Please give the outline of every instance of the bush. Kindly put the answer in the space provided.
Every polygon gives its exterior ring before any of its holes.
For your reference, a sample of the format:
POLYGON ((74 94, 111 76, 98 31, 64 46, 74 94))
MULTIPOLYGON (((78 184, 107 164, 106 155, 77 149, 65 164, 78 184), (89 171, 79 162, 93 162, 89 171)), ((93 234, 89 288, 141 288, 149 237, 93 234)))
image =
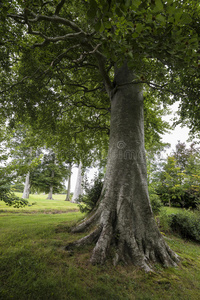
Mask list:
POLYGON ((158 215, 160 211, 162 206, 163 206, 161 201, 158 195, 156 194, 150 194, 150 199, 152 208, 154 215, 158 215))
POLYGON ((27 205, 28 203, 28 201, 24 199, 18 197, 12 192, 11 187, 9 183, 7 178, 2 179, 0 176, 0 201, 4 201, 6 204, 6 205, 15 207, 16 208, 23 207, 27 205))
POLYGON ((179 234, 181 237, 200 242, 200 216, 192 212, 188 211, 184 211, 184 212, 176 214, 171 214, 169 219, 171 230, 179 234))
POLYGON ((86 180, 84 187, 86 194, 84 195, 79 196, 78 201, 80 204, 78 205, 82 213, 88 213, 92 211, 95 207, 100 197, 103 186, 103 174, 100 173, 99 175, 94 178, 92 186, 91 184, 90 186, 86 180))
POLYGON ((159 216, 156 218, 158 226, 161 229, 159 230, 166 232, 164 233, 169 232, 171 231, 170 224, 170 218, 168 214, 167 213, 166 208, 162 207, 160 210, 159 216))

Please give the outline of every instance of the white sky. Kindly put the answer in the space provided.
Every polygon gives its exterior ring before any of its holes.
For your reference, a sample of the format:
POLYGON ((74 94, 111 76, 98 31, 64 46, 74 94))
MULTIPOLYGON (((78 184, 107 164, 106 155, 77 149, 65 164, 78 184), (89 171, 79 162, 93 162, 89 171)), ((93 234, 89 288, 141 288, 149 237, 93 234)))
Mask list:
MULTIPOLYGON (((163 142, 170 143, 171 145, 172 146, 168 149, 166 149, 166 154, 169 154, 173 151, 171 150, 175 150, 175 147, 178 142, 179 141, 183 143, 184 141, 187 145, 187 141, 189 137, 189 129, 186 127, 182 127, 179 125, 177 125, 174 130, 173 129, 170 133, 163 135, 163 142)), ((163 117, 164 120, 167 121, 172 125, 173 123, 172 119, 176 116, 176 112, 178 109, 178 103, 176 102, 171 106, 171 110, 174 112, 171 115, 163 117)))

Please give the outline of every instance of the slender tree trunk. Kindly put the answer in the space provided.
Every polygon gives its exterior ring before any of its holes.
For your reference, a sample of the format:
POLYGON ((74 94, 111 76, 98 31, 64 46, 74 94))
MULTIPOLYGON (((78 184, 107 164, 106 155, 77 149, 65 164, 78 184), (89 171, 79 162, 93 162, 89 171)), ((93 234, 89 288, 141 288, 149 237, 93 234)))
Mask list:
POLYGON ((53 200, 53 186, 50 186, 50 188, 48 196, 46 199, 53 200))
POLYGON ((81 246, 92 242, 96 242, 91 259, 92 264, 103 264, 112 246, 114 250, 113 261, 116 265, 120 260, 127 264, 132 263, 148 271, 152 270, 151 263, 159 262, 166 266, 174 266, 178 260, 177 256, 167 245, 158 229, 154 219, 149 199, 147 183, 147 176, 146 161, 144 145, 143 95, 141 85, 131 83, 135 78, 125 65, 116 72, 114 80, 115 88, 112 93, 111 106, 111 123, 109 149, 106 174, 101 197, 98 207, 94 213, 86 220, 73 229, 73 232, 80 232, 94 225, 94 230, 90 234, 74 243, 67 246, 66 250, 76 245, 81 246))
MULTIPOLYGON (((30 189, 30 173, 29 170, 26 176, 24 189, 22 197, 24 199, 29 199, 30 189)), ((32 155, 32 147, 30 147, 29 152, 31 158, 32 155)), ((30 158, 30 162, 31 164, 31 160, 30 158)))
POLYGON ((71 202, 76 203, 79 196, 82 195, 82 163, 80 162, 78 169, 77 179, 75 189, 72 200, 71 202))
POLYGON ((30 172, 28 172, 26 176, 24 188, 22 197, 23 199, 27 199, 29 198, 30 188, 30 172))
MULTIPOLYGON (((52 200, 53 200, 53 182, 50 186, 48 197, 45 199, 52 200)), ((52 169, 51 177, 53 180, 54 176, 54 172, 52 169)))
POLYGON ((68 184, 67 193, 65 201, 70 201, 70 197, 71 187, 71 177, 72 163, 69 163, 69 171, 68 184))

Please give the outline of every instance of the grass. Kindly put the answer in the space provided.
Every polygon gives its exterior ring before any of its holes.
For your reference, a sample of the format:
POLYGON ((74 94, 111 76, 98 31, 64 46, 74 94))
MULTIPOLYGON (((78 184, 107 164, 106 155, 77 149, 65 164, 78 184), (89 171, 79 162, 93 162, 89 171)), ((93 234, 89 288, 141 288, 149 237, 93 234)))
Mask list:
POLYGON ((180 213, 183 209, 182 208, 172 207, 165 206, 164 209, 165 209, 167 214, 173 214, 180 213))
MULTIPOLYGON (((70 201, 64 201, 66 196, 67 195, 53 195, 53 200, 47 200, 47 195, 40 194, 34 195, 31 194, 29 197, 28 202, 29 200, 29 205, 23 208, 16 208, 8 206, 3 202, 0 202, 0 211, 6 212, 23 213, 32 213, 36 211, 38 213, 46 213, 67 212, 71 210, 72 211, 77 211, 79 210, 77 204, 69 202, 70 201)), ((15 193, 18 197, 22 197, 22 193, 15 193)))
POLYGON ((93 245, 76 250, 72 253, 64 250, 63 246, 70 242, 83 236, 79 234, 74 235, 69 232, 69 228, 83 216, 79 211, 70 212, 71 204, 57 198, 57 207, 53 201, 45 205, 44 201, 48 201, 38 196, 37 204, 32 212, 31 207, 23 209, 20 214, 1 206, 0 221, 0 300, 6 300, 10 299, 19 300, 103 300, 116 300, 181 299, 195 300, 200 299, 200 248, 199 244, 184 241, 180 238, 169 235, 165 237, 169 245, 181 258, 181 265, 177 268, 164 269, 159 266, 155 266, 155 273, 146 274, 142 271, 132 266, 119 265, 114 267, 109 259, 104 266, 93 266, 88 263, 93 245), (46 213, 46 210, 51 211, 55 213, 46 213))

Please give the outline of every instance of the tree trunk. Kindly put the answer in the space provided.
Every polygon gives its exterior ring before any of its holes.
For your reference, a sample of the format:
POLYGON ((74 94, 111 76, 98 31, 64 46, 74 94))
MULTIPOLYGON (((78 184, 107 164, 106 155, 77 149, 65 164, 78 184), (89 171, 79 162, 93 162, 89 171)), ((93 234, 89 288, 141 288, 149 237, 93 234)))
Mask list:
POLYGON ((48 196, 46 199, 47 200, 53 200, 53 186, 50 186, 50 188, 48 196))
MULTIPOLYGON (((51 183, 48 196, 46 199, 47 200, 53 200, 53 183, 51 183)), ((52 170, 51 177, 53 181, 54 175, 54 171, 52 170)))
POLYGON ((70 197, 71 185, 71 177, 72 163, 69 163, 69 171, 68 184, 67 193, 65 201, 70 201, 70 197))
MULTIPOLYGON (((24 189, 22 197, 24 199, 29 199, 30 189, 30 173, 29 170, 26 176, 25 182, 24 189)), ((31 158, 32 156, 32 147, 30 147, 29 152, 31 158)), ((30 162, 31 164, 31 160, 30 158, 30 162)))
POLYGON ((24 188, 22 197, 23 199, 27 199, 29 198, 30 188, 30 172, 28 172, 26 176, 24 188))
POLYGON ((104 263, 110 249, 113 245, 114 253, 113 261, 116 265, 120 260, 127 264, 132 263, 137 266, 141 267, 147 271, 151 271, 151 263, 159 262, 166 266, 176 265, 178 261, 178 257, 167 245, 158 229, 154 219, 149 199, 147 183, 146 156, 145 158, 144 139, 143 100, 142 86, 137 84, 131 83, 135 78, 125 65, 116 71, 114 80, 115 88, 112 93, 111 106, 111 122, 110 137, 107 167, 105 178, 104 185, 98 207, 91 217, 73 229, 73 232, 81 232, 90 226, 95 225, 95 229, 91 234, 72 244, 68 244, 66 250, 75 245, 80 246, 95 240, 96 244, 92 254, 91 261, 93 264, 104 263))
POLYGON ((78 198, 81 194, 82 196, 82 163, 80 162, 78 169, 77 179, 75 189, 72 200, 72 201, 70 202, 77 203, 78 198))

